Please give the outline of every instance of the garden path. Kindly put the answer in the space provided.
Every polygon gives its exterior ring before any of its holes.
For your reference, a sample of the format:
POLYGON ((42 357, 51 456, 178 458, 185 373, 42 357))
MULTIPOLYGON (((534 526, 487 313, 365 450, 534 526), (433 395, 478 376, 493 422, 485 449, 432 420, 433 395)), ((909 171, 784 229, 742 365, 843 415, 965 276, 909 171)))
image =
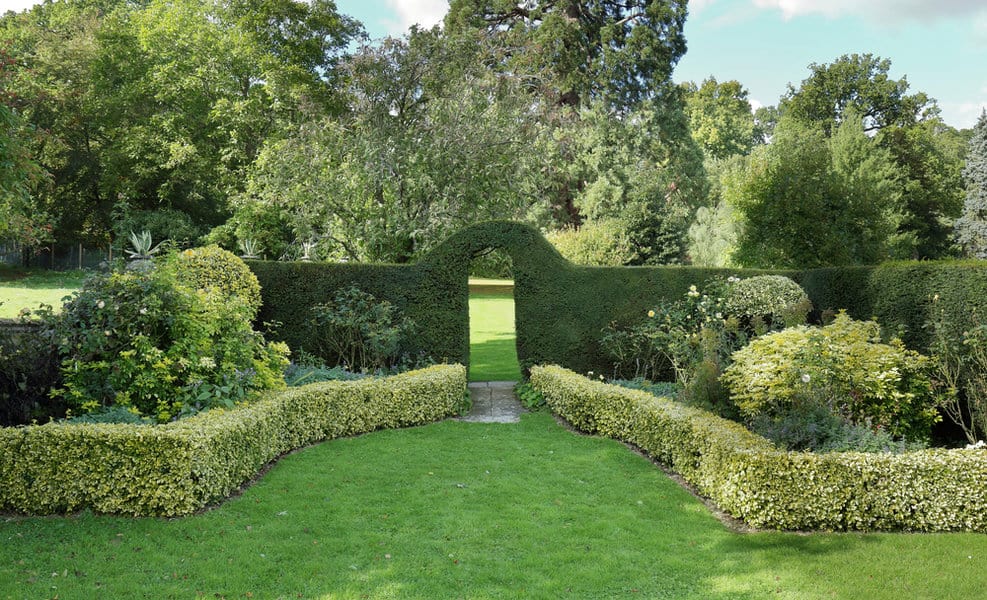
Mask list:
POLYGON ((525 411, 513 393, 514 381, 492 381, 490 382, 473 382, 468 385, 472 403, 471 411, 467 415, 459 419, 470 422, 501 423, 512 423, 520 421, 520 414, 525 411))

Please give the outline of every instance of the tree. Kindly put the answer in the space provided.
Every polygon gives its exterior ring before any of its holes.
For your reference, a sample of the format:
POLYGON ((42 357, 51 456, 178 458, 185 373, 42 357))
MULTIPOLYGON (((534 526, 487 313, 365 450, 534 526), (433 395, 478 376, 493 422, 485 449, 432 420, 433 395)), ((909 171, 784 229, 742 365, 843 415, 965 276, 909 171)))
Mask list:
POLYGON ((848 264, 868 264, 879 262, 888 256, 887 243, 900 218, 897 197, 893 194, 896 169, 891 156, 864 133, 861 119, 855 117, 844 121, 831 139, 821 129, 783 118, 770 145, 756 148, 746 173, 724 188, 725 201, 741 210, 743 226, 734 258, 742 265, 770 268, 802 268, 848 264))
POLYGON ((469 30, 486 30, 501 38, 506 47, 514 49, 504 66, 533 80, 551 101, 562 105, 575 106, 597 100, 612 110, 623 111, 654 98, 670 85, 672 70, 686 50, 683 28, 687 12, 686 3, 663 0, 537 0, 521 3, 510 0, 452 0, 446 20, 446 29, 453 33, 469 30))
POLYGON ((936 117, 907 126, 890 126, 882 130, 876 138, 877 143, 890 152, 900 172, 897 192, 901 198, 903 215, 897 229, 892 256, 899 259, 935 259, 950 256, 952 251, 954 221, 961 213, 963 204, 962 157, 947 133, 948 128, 936 117))
POLYGON ((966 166, 963 171, 963 176, 967 184, 966 197, 964 202, 962 216, 956 221, 956 240, 970 256, 987 260, 987 111, 983 111, 975 126, 970 140, 966 166))
POLYGON ((900 172, 896 194, 901 197, 903 214, 892 242, 892 256, 896 258, 933 259, 950 255, 950 236, 954 219, 959 215, 962 199, 960 175, 961 160, 949 129, 941 120, 936 102, 922 92, 910 93, 906 78, 895 80, 889 77, 890 61, 867 54, 843 55, 831 64, 810 64, 811 75, 797 88, 791 87, 778 108, 784 117, 821 128, 825 135, 830 136, 849 118, 860 119, 865 132, 874 136, 880 145, 891 153, 900 172))
MULTIPOLYGON (((513 78, 501 76, 483 67, 484 61, 497 60, 496 49, 484 43, 483 36, 446 36, 435 30, 413 30, 408 40, 388 39, 376 47, 366 46, 341 65, 347 76, 348 111, 340 118, 303 123, 292 136, 268 143, 251 172, 248 189, 239 202, 242 210, 264 211, 263 207, 273 207, 282 215, 299 241, 318 240, 320 256, 366 261, 407 262, 465 223, 495 218, 525 218, 531 205, 541 199, 543 132, 526 96, 513 78)), ((257 236, 243 227, 242 235, 257 236)))
POLYGON ((921 119, 939 114, 935 102, 923 93, 907 94, 909 86, 906 79, 893 80, 888 75, 891 65, 891 61, 869 54, 842 55, 831 64, 810 64, 811 75, 802 82, 798 89, 790 85, 779 107, 782 113, 797 120, 819 124, 828 136, 850 113, 862 119, 865 132, 875 131, 891 125, 910 125, 921 119))
MULTIPOLYGON (((31 146, 31 154, 54 178, 50 190, 37 190, 38 204, 54 217, 58 240, 106 243, 115 226, 179 223, 181 231, 199 234, 228 217, 228 196, 243 190, 245 169, 252 163, 265 140, 308 113, 329 114, 340 106, 333 62, 359 30, 355 23, 338 15, 330 1, 265 0, 261 4, 219 0, 82 0, 44 3, 26 12, 0 17, 0 30, 16 63, 11 82, 20 115, 44 134, 31 146), (125 223, 113 223, 120 214, 129 215, 125 223)), ((172 237, 168 230, 153 233, 172 237)))
POLYGON ((520 3, 504 0, 453 0, 446 21, 446 32, 485 31, 503 51, 503 59, 489 63, 491 69, 516 79, 552 136, 545 155, 544 190, 549 215, 555 227, 579 227, 585 220, 619 219, 625 223, 640 251, 634 262, 680 261, 684 255, 685 226, 705 186, 701 154, 688 133, 682 91, 670 81, 673 69, 685 51, 684 27, 686 3, 663 0, 536 0, 520 3), (634 147, 642 154, 627 151, 634 147))
POLYGON ((724 194, 725 189, 733 185, 747 172, 749 159, 747 156, 738 155, 722 160, 706 161, 706 168, 710 182, 710 189, 705 205, 698 208, 695 217, 688 230, 689 238, 688 254, 692 265, 710 267, 729 267, 736 266, 733 259, 741 229, 741 216, 737 208, 729 203, 724 194))
POLYGON ((692 136, 708 158, 721 159, 736 155, 747 155, 755 143, 755 120, 748 97, 748 92, 735 80, 719 83, 712 77, 705 80, 698 86, 692 82, 681 84, 686 95, 685 108, 692 136))
POLYGON ((36 206, 32 190, 47 180, 47 174, 30 156, 30 140, 36 133, 9 105, 12 99, 7 87, 12 59, 0 49, 0 129, 0 239, 31 247, 51 241, 51 226, 47 214, 36 206))
POLYGON ((685 259, 688 227, 694 211, 706 194, 707 183, 700 150, 689 135, 683 114, 679 112, 678 129, 669 131, 668 124, 677 122, 651 108, 641 108, 617 120, 601 103, 580 111, 580 129, 573 137, 573 160, 570 166, 570 179, 584 183, 575 196, 574 205, 587 223, 616 219, 626 228, 634 251, 630 264, 663 264, 680 263, 685 259))

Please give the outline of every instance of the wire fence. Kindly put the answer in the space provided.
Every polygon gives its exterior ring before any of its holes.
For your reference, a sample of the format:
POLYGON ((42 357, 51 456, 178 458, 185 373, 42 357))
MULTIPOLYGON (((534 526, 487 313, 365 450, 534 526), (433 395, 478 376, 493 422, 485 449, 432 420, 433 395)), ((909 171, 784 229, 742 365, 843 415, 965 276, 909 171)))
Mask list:
POLYGON ((111 247, 98 248, 86 247, 81 244, 54 245, 41 248, 29 248, 14 244, 0 244, 0 263, 15 266, 28 266, 54 270, 95 269, 107 262, 112 260, 116 254, 111 247))

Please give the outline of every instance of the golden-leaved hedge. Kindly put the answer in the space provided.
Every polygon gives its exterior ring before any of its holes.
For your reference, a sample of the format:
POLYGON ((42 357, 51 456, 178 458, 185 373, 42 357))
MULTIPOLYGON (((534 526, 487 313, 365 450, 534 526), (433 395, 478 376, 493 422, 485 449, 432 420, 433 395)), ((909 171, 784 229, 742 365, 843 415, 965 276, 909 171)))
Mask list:
POLYGON ((0 429, 0 510, 36 514, 62 513, 88 508, 96 512, 145 516, 184 516, 228 496, 269 462, 288 451, 323 440, 381 429, 423 424, 457 413, 466 392, 466 371, 461 365, 439 365, 382 379, 325 382, 268 393, 258 401, 229 411, 215 410, 164 425, 86 424, 53 423, 0 429))
POLYGON ((543 394, 550 408, 579 429, 632 443, 660 462, 672 468, 725 511, 755 527, 790 530, 836 530, 987 531, 987 452, 981 449, 955 450, 934 449, 898 454, 784 452, 739 424, 664 398, 591 380, 558 366, 538 366, 531 369, 531 384, 543 394))

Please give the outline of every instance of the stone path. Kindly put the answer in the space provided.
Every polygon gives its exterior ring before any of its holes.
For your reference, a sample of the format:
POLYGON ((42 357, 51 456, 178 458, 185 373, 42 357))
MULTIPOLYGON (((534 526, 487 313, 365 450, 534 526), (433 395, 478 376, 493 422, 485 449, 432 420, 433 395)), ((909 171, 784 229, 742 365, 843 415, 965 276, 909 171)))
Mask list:
POLYGON ((472 401, 472 407, 470 413, 458 420, 473 422, 498 423, 511 423, 519 421, 521 412, 526 412, 513 393, 514 381, 494 381, 492 382, 473 382, 468 385, 472 401))

